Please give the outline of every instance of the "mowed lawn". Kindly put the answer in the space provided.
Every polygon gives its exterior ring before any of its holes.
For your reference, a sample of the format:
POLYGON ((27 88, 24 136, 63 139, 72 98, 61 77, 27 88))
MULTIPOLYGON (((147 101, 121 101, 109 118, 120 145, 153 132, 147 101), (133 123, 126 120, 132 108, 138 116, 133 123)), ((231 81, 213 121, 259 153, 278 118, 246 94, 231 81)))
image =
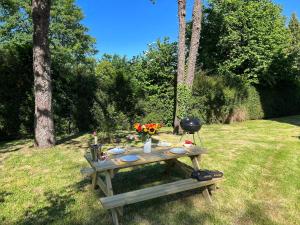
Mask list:
MULTIPOLYGON (((213 205, 208 205, 197 191, 174 195, 126 206, 124 210, 123 224, 163 225, 221 224, 268 224, 272 225, 281 224, 300 224, 300 115, 271 120, 248 121, 229 125, 208 125, 203 127, 201 134, 205 145, 208 149, 208 154, 204 155, 201 165, 205 168, 222 170, 225 174, 225 181, 219 184, 219 188, 213 195, 213 205)), ((22 140, 0 144, 0 224, 14 224, 18 225, 33 224, 95 224, 104 225, 111 224, 110 214, 104 210, 99 202, 100 192, 91 190, 90 179, 81 177, 80 168, 89 166, 83 156, 87 148, 90 136, 86 134, 65 140, 55 148, 48 150, 40 150, 33 148, 32 140, 22 140)), ((154 164, 132 171, 121 171, 113 183, 116 193, 167 181, 168 178, 164 172, 164 165, 154 164)), ((161 137, 170 137, 162 133, 161 137)), ((179 176, 174 172, 174 177, 179 176)))

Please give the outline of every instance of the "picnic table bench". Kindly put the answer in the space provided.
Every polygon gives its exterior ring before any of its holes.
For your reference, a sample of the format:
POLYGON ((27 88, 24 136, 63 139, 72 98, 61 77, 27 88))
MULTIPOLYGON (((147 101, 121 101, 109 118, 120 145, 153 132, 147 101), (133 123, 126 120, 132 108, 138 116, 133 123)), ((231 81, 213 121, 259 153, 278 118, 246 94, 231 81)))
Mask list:
POLYGON ((170 148, 166 147, 160 147, 152 148, 152 153, 144 153, 142 148, 128 148, 126 152, 120 155, 111 155, 107 160, 101 161, 93 161, 90 153, 86 153, 85 156, 92 168, 83 170, 84 173, 92 176, 92 184, 93 188, 99 187, 102 190, 106 197, 100 198, 100 202, 105 209, 111 210, 113 222, 115 225, 119 224, 118 216, 123 216, 123 206, 135 203, 181 192, 194 189, 201 188, 203 197, 209 202, 212 201, 210 196, 211 192, 216 187, 216 183, 222 180, 222 178, 215 178, 211 180, 198 182, 196 179, 189 178, 193 170, 199 170, 200 168, 199 164, 201 157, 205 152, 204 150, 195 146, 187 149, 186 154, 174 154, 169 152, 170 148), (162 161, 166 163, 168 169, 173 168, 178 169, 186 175, 186 178, 180 180, 165 184, 158 185, 128 192, 114 195, 112 184, 111 180, 120 169, 139 166, 162 161), (124 162, 120 160, 120 156, 128 155, 129 154, 135 154, 139 155, 139 160, 132 162, 124 162), (182 157, 188 157, 191 159, 193 167, 188 166, 187 164, 183 163, 177 159, 182 157))

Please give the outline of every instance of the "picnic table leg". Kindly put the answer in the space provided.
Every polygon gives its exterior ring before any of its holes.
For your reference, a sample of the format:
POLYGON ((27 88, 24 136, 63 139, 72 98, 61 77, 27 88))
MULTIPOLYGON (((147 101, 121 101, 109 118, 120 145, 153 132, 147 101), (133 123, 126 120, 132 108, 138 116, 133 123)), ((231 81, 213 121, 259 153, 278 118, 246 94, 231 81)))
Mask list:
POLYGON ((212 202, 212 200, 209 192, 207 187, 205 187, 205 188, 202 192, 202 194, 204 198, 207 202, 211 204, 212 202))
POLYGON ((174 166, 174 161, 172 160, 167 160, 165 161, 164 161, 166 165, 166 167, 164 173, 167 175, 169 175, 171 170, 174 166))
POLYGON ((200 170, 200 163, 199 163, 201 159, 201 155, 197 156, 193 156, 189 158, 191 158, 194 170, 200 170))
MULTIPOLYGON (((113 196, 113 192, 111 178, 111 171, 106 171, 105 173, 105 177, 107 188, 108 196, 113 196)), ((119 225, 118 217, 117 213, 117 209, 111 209, 112 217, 114 225, 119 225)))
MULTIPOLYGON (((194 170, 200 170, 200 165, 199 163, 201 159, 201 155, 197 156, 190 157, 192 161, 194 170)), ((211 199, 208 187, 204 187, 206 188, 202 191, 202 194, 204 198, 208 203, 212 203, 212 199, 211 199)))
POLYGON ((97 189, 97 177, 98 175, 96 171, 92 174, 92 187, 93 189, 97 189))

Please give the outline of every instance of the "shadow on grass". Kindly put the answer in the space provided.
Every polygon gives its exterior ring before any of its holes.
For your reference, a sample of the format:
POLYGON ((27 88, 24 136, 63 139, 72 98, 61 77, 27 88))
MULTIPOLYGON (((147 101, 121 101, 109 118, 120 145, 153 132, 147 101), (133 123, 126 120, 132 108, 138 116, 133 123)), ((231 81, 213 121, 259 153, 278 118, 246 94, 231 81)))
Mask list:
POLYGON ((11 192, 1 191, 0 194, 0 203, 4 203, 5 202, 5 198, 10 195, 12 195, 12 193, 11 192))
MULTIPOLYGON (((75 133, 77 134, 72 134, 72 135, 59 138, 56 143, 57 145, 61 144, 72 144, 72 143, 74 140, 71 139, 75 139, 83 135, 85 133, 75 133), (71 140, 71 143, 70 142, 71 140)), ((78 142, 80 141, 75 141, 77 142, 78 142)))
POLYGON ((204 205, 206 203, 201 194, 202 190, 198 189, 196 190, 192 190, 166 196, 130 205, 126 206, 124 210, 125 217, 122 218, 123 224, 132 224, 132 219, 135 218, 135 224, 140 224, 143 220, 145 224, 176 225, 205 224, 224 224, 222 221, 215 217, 212 206, 206 205, 206 209, 202 208, 198 208, 195 204, 193 200, 194 199, 200 198, 204 205))
POLYGON ((112 180, 115 193, 121 193, 142 188, 160 184, 166 183, 177 180, 182 178, 180 174, 172 170, 172 176, 166 174, 166 165, 164 164, 152 163, 154 164, 143 165, 145 166, 135 168, 128 171, 122 171, 116 174, 113 180, 112 180))
POLYGON ((290 124, 296 126, 300 126, 300 115, 294 115, 296 116, 291 116, 278 118, 274 118, 270 119, 270 120, 282 123, 285 123, 290 124))
POLYGON ((300 136, 293 136, 291 137, 296 138, 300 140, 300 136))
MULTIPOLYGON (((178 225, 203 224, 207 223, 214 224, 214 223, 223 224, 214 215, 213 211, 199 209, 194 205, 193 198, 200 198, 204 201, 201 194, 201 189, 179 193, 130 205, 124 207, 124 217, 120 218, 122 225, 152 224, 169 225, 167 224, 178 225)), ((92 207, 87 204, 88 209, 83 206, 82 210, 89 213, 84 213, 84 218, 76 215, 76 211, 72 211, 73 205, 76 206, 75 199, 75 194, 79 192, 90 192, 93 196, 95 193, 95 201, 98 201, 99 197, 103 195, 99 189, 93 193, 91 189, 91 179, 87 178, 74 183, 60 191, 55 193, 52 191, 45 193, 46 202, 42 208, 36 209, 32 207, 25 212, 23 218, 14 223, 20 225, 40 225, 53 224, 76 225, 82 224, 99 225, 108 225, 112 223, 109 211, 103 209, 99 202, 99 207, 92 207)), ((144 167, 129 171, 124 170, 117 174, 113 180, 114 193, 120 193, 168 182, 180 179, 181 175, 171 171, 171 176, 165 173, 166 166, 163 164, 151 164, 144 167)))
POLYGON ((238 224, 262 224, 275 225, 279 225, 279 224, 273 221, 266 213, 261 204, 257 204, 250 202, 248 202, 247 205, 245 212, 240 218, 240 223, 238 224))
POLYGON ((23 148, 25 143, 26 144, 29 143, 29 140, 24 139, 22 140, 12 141, 8 141, 0 142, 0 154, 2 153, 6 153, 13 152, 17 151, 23 148))
MULTIPOLYGON (((82 192, 86 191, 88 186, 91 185, 91 178, 87 177, 74 184, 70 186, 71 189, 77 192, 82 192)), ((89 189, 88 191, 90 191, 89 189)))
MULTIPOLYGON (((222 222, 215 218, 213 213, 201 211, 197 211, 191 198, 200 198, 204 201, 201 194, 203 189, 196 189, 166 196, 149 200, 126 206, 124 209, 124 217, 120 220, 125 224, 162 224, 176 224, 180 225, 185 224, 189 225, 192 224, 204 224, 208 222, 216 222, 222 225, 222 222), (175 207, 179 206, 178 209, 175 207)), ((129 191, 174 181, 184 178, 182 174, 178 173, 174 170, 169 171, 171 176, 166 172, 166 164, 151 164, 134 170, 121 172, 117 174, 113 180, 114 193, 123 193, 129 191)))
POLYGON ((47 206, 44 207, 37 210, 31 209, 32 208, 27 209, 27 210, 24 215, 24 218, 16 223, 16 224, 23 225, 50 224, 53 222, 58 221, 69 214, 70 213, 67 209, 69 206, 75 203, 75 201, 71 194, 67 194, 61 195, 50 192, 46 192, 45 196, 47 200, 47 206))

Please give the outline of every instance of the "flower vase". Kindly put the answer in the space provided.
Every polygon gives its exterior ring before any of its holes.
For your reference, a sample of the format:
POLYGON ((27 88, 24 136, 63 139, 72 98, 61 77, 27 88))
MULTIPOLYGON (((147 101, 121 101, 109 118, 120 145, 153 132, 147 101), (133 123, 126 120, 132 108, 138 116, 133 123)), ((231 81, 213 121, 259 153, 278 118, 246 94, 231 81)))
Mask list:
POLYGON ((151 137, 149 138, 147 138, 144 144, 144 145, 143 149, 144 153, 151 153, 152 140, 151 137))

